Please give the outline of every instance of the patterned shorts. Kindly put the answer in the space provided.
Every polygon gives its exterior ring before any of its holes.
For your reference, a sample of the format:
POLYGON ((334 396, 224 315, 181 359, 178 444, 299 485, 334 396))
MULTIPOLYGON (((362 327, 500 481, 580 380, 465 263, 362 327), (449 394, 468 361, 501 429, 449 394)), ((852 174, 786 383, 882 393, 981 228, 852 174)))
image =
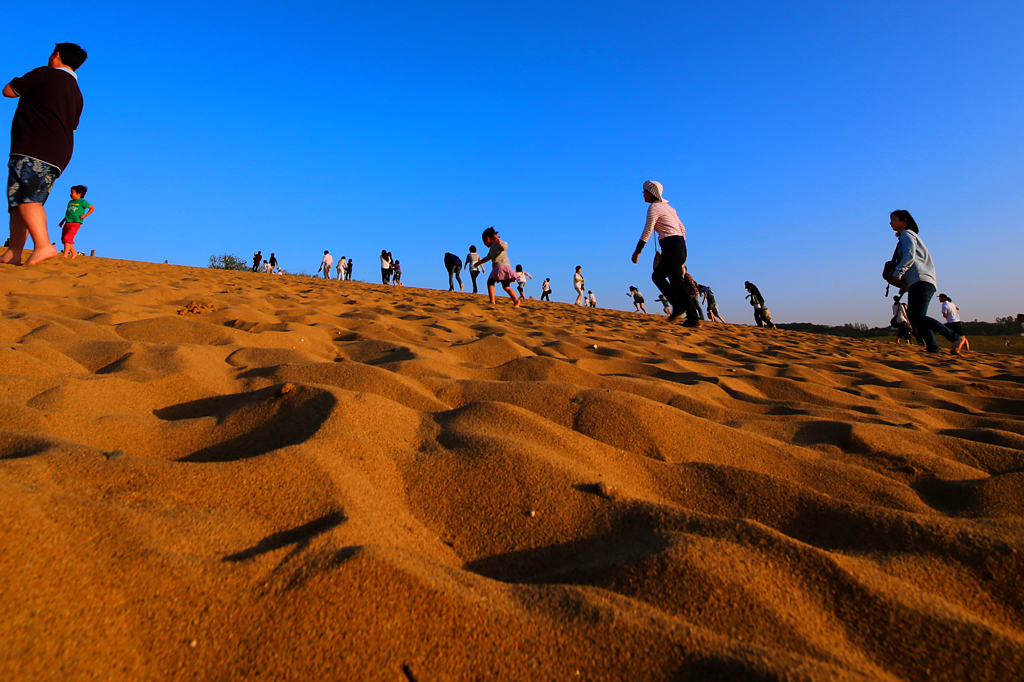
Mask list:
POLYGON ((61 174, 59 169, 46 163, 30 157, 15 155, 11 155, 9 159, 9 178, 7 192, 9 212, 19 205, 25 203, 36 203, 45 204, 54 182, 61 174))

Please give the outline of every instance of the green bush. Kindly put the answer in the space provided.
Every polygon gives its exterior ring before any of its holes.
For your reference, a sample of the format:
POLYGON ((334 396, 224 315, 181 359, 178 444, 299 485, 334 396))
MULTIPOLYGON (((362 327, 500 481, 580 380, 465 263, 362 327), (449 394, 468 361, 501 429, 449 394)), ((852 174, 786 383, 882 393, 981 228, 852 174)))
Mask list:
POLYGON ((214 256, 210 256, 209 268, 239 271, 248 271, 251 269, 248 263, 248 261, 233 255, 214 256))

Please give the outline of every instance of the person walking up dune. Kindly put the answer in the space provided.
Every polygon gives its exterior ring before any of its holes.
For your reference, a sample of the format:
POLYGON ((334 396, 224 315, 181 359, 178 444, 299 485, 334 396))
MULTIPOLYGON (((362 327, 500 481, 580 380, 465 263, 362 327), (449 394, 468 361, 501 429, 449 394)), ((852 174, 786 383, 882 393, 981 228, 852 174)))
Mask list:
POLYGON ((73 154, 74 138, 83 108, 83 99, 76 72, 87 59, 87 52, 74 43, 57 43, 49 58, 48 63, 10 81, 2 90, 3 97, 19 99, 11 126, 11 145, 8 165, 9 177, 7 192, 10 222, 9 248, 0 258, 0 264, 22 265, 23 252, 28 236, 33 238, 33 254, 25 264, 31 266, 57 256, 58 252, 49 237, 45 205, 56 179, 65 172, 73 154))
POLYGON ((478 276, 484 272, 483 268, 478 265, 481 258, 477 251, 477 247, 474 245, 469 246, 469 252, 466 257, 465 262, 469 270, 472 282, 473 293, 477 295, 478 289, 477 280, 478 276))
POLYGON ((386 249, 382 249, 380 258, 382 283, 386 285, 390 285, 391 267, 391 259, 386 249))
POLYGON ((945 320, 945 326, 954 332, 962 335, 962 322, 958 307, 954 304, 952 299, 945 294, 940 293, 938 297, 941 303, 941 313, 945 320))
POLYGON ((550 278, 545 278, 542 284, 542 290, 541 301, 546 301, 550 302, 551 288, 550 282, 550 278))
POLYGON ((891 320, 891 324, 897 331, 897 345, 901 345, 902 340, 906 340, 908 345, 913 345, 912 332, 912 328, 909 321, 906 305, 902 303, 899 296, 893 296, 894 302, 892 308, 893 316, 891 320))
POLYGON ((673 311, 668 320, 673 322, 684 313, 688 313, 684 326, 695 327, 700 324, 694 302, 684 289, 682 268, 685 264, 687 257, 685 229, 676 212, 663 197, 663 188, 660 182, 646 181, 643 186, 643 198, 649 205, 645 226, 632 257, 632 262, 636 264, 643 249, 653 232, 657 232, 662 256, 652 275, 652 280, 661 292, 672 303, 673 311))
POLYGON ((317 272, 322 274, 324 279, 330 279, 330 271, 333 264, 333 258, 327 249, 326 251, 325 249, 323 258, 317 272))
POLYGON ((709 320, 724 323, 724 319, 720 315, 714 294, 710 287, 698 283, 698 291, 703 300, 706 305, 708 318, 709 320))
POLYGON ((496 305, 495 290, 495 284, 500 283, 505 291, 514 302, 514 308, 519 308, 521 304, 520 300, 512 289, 511 284, 516 281, 516 273, 511 266, 510 261, 507 242, 499 239, 498 233, 492 226, 483 231, 482 238, 484 245, 488 247, 489 251, 488 255, 479 261, 480 266, 489 261, 493 262, 491 272, 487 282, 489 299, 492 306, 496 305))
POLYGON ((648 312, 645 307, 645 300, 641 292, 634 286, 630 286, 627 295, 629 297, 633 300, 636 312, 642 312, 646 314, 648 312))
POLYGON ((522 264, 517 264, 516 267, 517 287, 518 293, 521 298, 525 298, 525 288, 528 278, 532 280, 532 275, 524 270, 522 264))
POLYGON ((958 355, 970 347, 966 337, 950 329, 937 320, 927 315, 929 304, 936 291, 936 269, 929 252, 919 235, 919 226, 907 210, 895 210, 890 215, 890 225, 899 240, 898 260, 888 281, 908 293, 907 311, 912 325, 923 338, 928 353, 939 353, 939 347, 935 339, 935 334, 941 335, 953 344, 951 352, 958 355))
POLYGON ((464 291, 464 286, 460 275, 463 265, 461 259, 452 253, 446 252, 444 256, 444 263, 449 279, 449 292, 454 291, 454 285, 453 278, 459 282, 460 291, 464 291))
POLYGON ((574 288, 577 294, 575 305, 579 305, 583 304, 585 279, 582 275, 582 266, 576 266, 573 278, 574 288))

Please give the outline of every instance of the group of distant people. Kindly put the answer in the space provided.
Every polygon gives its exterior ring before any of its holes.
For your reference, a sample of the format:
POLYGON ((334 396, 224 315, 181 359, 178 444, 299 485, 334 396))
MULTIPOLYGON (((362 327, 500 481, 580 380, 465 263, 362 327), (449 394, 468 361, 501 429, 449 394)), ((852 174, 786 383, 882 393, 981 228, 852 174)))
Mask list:
MULTIPOLYGON (((65 172, 73 154, 74 136, 84 105, 76 74, 89 55, 74 43, 57 43, 46 64, 10 81, 3 89, 4 97, 20 99, 12 123, 7 196, 10 216, 9 248, 0 258, 0 263, 22 265, 22 254, 28 235, 33 238, 34 252, 25 265, 34 265, 59 255, 48 236, 44 206, 55 180, 65 172)), ((959 310, 950 297, 939 293, 944 323, 927 316, 929 304, 937 289, 936 269, 914 218, 905 210, 892 211, 889 222, 899 242, 883 273, 884 280, 900 288, 893 304, 893 324, 898 330, 898 343, 916 336, 930 352, 938 352, 936 333, 951 342, 953 353, 960 354, 971 346, 963 333, 959 310)), ((700 297, 707 305, 710 320, 722 320, 710 288, 696 283, 686 268, 687 252, 685 227, 664 196, 663 186, 655 180, 643 183, 643 200, 649 204, 646 223, 632 255, 634 265, 652 234, 657 233, 659 250, 655 254, 652 277, 671 322, 686 314, 685 326, 700 326, 700 297)), ((520 265, 512 268, 506 243, 492 226, 481 235, 488 254, 481 258, 472 245, 466 259, 473 282, 473 292, 477 293, 477 276, 486 273, 485 264, 491 263, 487 286, 490 302, 495 304, 495 286, 500 284, 518 308, 531 275, 520 265), (515 282, 518 294, 511 289, 515 282)), ((74 239, 85 218, 95 210, 85 199, 87 187, 75 184, 62 226, 63 257, 76 258, 74 239)), ((749 280, 745 285, 758 327, 775 327, 763 296, 749 280)), ((401 264, 386 250, 381 251, 382 283, 401 285, 401 264)), ((454 278, 464 292, 461 276, 462 260, 448 252, 443 260, 449 276, 449 291, 454 291, 454 278)), ((597 305, 592 291, 583 292, 586 281, 578 265, 573 278, 577 304, 597 305)), ((260 250, 253 258, 253 271, 282 272, 274 253, 264 262, 260 250)), ((351 280, 353 261, 343 256, 337 266, 337 279, 351 280)), ((318 273, 329 279, 333 258, 326 249, 318 273)), ((635 286, 628 292, 637 310, 646 312, 643 296, 635 286)), ((550 278, 542 286, 542 300, 551 300, 550 278)), ((1024 326, 1024 314, 1019 314, 1016 320, 1024 326)))
MULTIPOLYGON (((907 304, 902 301, 902 294, 893 297, 894 302, 892 307, 893 315, 889 325, 897 330, 897 345, 901 345, 904 341, 909 345, 916 343, 920 345, 926 345, 924 338, 915 328, 910 320, 907 304)), ((950 297, 943 293, 939 293, 938 298, 941 304, 940 311, 946 328, 957 335, 963 336, 962 322, 959 309, 950 297)))
POLYGON ((280 266, 275 253, 272 252, 269 258, 264 259, 261 250, 254 253, 253 259, 252 272, 262 272, 270 274, 284 274, 280 266))

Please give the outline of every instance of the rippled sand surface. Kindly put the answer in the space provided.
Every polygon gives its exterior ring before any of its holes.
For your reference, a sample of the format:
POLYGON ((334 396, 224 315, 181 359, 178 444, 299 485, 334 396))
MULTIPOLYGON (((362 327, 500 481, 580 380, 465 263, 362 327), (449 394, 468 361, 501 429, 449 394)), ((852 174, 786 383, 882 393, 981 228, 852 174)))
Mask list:
POLYGON ((663 317, 530 301, 521 311, 467 294, 84 258, 29 268, 0 267, 0 679, 81 679, 314 680, 613 679, 1016 680, 1024 667, 1024 357, 973 353, 964 359, 928 358, 917 349, 732 325, 669 326, 663 317))

